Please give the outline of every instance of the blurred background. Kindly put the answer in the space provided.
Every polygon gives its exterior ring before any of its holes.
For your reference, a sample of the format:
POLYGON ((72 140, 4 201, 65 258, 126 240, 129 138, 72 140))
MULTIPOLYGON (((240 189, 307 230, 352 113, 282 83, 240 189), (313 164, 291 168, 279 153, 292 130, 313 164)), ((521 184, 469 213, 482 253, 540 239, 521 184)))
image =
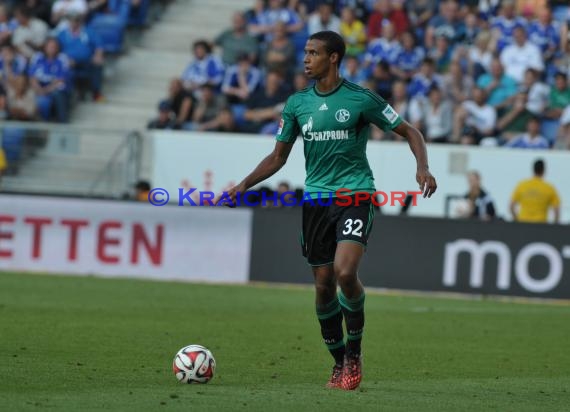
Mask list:
MULTIPOLYGON (((179 206, 180 194, 190 190, 219 192, 237 183, 272 149, 283 105, 290 94, 311 85, 303 74, 303 48, 310 33, 333 29, 344 37, 348 50, 340 71, 344 78, 379 92, 403 117, 425 133, 431 166, 440 189, 433 198, 378 207, 375 236, 385 251, 368 260, 370 270, 388 259, 395 260, 387 272, 418 273, 418 262, 405 262, 412 266, 398 269, 409 252, 425 250, 429 276, 402 284, 386 275, 375 286, 429 290, 444 290, 570 298, 567 263, 570 249, 565 245, 570 217, 570 83, 570 6, 563 0, 257 0, 0 0, 0 269, 202 280, 249 280, 308 281, 289 274, 307 271, 298 249, 299 208, 284 208, 282 193, 293 192, 302 197, 305 172, 301 140, 296 143, 287 166, 257 189, 271 200, 263 207, 210 210, 179 206), (163 209, 149 205, 148 194, 154 187, 167 190, 170 202, 163 209), (173 262, 191 253, 197 265, 182 272, 173 262), (301 262, 297 271, 278 263, 301 262), (290 251, 275 255, 283 243, 292 246, 290 251), (230 256, 237 264, 232 267, 219 259, 230 256), (202 242, 185 242, 190 232, 202 242)), ((399 136, 373 129, 367 151, 379 191, 416 191, 415 162, 407 144, 399 136)))

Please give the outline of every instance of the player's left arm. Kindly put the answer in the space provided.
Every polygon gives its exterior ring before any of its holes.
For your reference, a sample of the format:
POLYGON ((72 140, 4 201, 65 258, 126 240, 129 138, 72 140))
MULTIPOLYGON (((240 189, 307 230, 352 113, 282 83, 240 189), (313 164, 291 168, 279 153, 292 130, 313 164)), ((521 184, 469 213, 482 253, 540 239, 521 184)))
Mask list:
POLYGON ((423 193, 423 197, 430 197, 437 190, 437 184, 434 176, 430 173, 429 168, 427 152, 427 149, 424 138, 421 132, 406 121, 402 119, 402 121, 392 130, 406 139, 416 159, 417 167, 416 179, 423 193))

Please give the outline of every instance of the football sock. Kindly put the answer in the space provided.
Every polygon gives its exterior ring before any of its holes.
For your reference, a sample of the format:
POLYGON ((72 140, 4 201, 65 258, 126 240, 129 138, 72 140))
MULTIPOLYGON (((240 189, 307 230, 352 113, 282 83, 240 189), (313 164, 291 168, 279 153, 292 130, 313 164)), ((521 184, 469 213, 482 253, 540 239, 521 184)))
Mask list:
POLYGON ((363 290, 361 295, 354 299, 348 299, 341 291, 339 295, 339 299, 343 314, 345 319, 347 331, 347 340, 346 349, 349 355, 358 356, 361 352, 361 345, 364 323, 364 307, 365 295, 363 290))
POLYGON ((325 343, 337 365, 342 365, 345 352, 345 347, 342 322, 343 317, 337 296, 329 303, 322 305, 317 304, 316 309, 317 315, 321 328, 321 333, 325 343))

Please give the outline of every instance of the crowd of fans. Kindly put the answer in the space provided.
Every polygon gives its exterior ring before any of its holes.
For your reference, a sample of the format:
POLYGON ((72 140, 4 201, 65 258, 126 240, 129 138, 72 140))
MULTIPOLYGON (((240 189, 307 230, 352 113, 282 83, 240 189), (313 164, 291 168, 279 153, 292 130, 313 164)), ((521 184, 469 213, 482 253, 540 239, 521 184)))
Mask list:
POLYGON ((76 95, 82 100, 89 98, 97 102, 103 101, 102 86, 105 52, 110 50, 119 51, 125 26, 132 20, 143 25, 150 0, 0 0, 0 119, 24 121, 42 120, 64 123, 69 121, 71 107, 76 95))
MULTIPOLYGON (((192 59, 185 71, 171 82, 167 98, 159 103, 158 116, 149 123, 149 128, 241 132, 271 135, 276 132, 284 103, 290 94, 310 85, 302 72, 304 46, 309 35, 319 30, 334 30, 346 40, 347 53, 341 68, 341 75, 348 80, 370 88, 385 98, 403 117, 422 130, 429 142, 495 145, 524 148, 570 148, 570 35, 570 6, 563 0, 257 0, 251 9, 236 13, 232 19, 232 26, 216 38, 197 41, 192 46, 192 59)), ((373 128, 372 139, 397 140, 399 136, 373 128)))

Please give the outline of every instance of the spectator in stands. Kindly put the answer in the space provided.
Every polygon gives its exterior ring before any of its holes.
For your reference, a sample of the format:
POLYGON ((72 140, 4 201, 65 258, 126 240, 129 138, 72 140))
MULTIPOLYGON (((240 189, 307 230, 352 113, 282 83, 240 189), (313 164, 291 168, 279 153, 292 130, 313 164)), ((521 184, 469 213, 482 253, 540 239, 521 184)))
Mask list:
POLYGON ((205 40, 197 40, 192 46, 194 59, 186 68, 181 77, 185 87, 189 91, 193 93, 202 86, 207 84, 213 86, 217 89, 220 87, 224 76, 224 67, 222 61, 216 56, 212 54, 212 49, 209 43, 205 40))
POLYGON ((567 75, 561 72, 557 72, 554 77, 555 79, 554 87, 550 88, 549 100, 546 112, 545 113, 546 117, 556 120, 559 119, 564 109, 568 106, 570 106, 570 87, 568 87, 568 80, 567 75))
POLYGON ((45 22, 50 22, 52 3, 54 2, 51 0, 24 0, 20 2, 25 4, 25 6, 31 11, 32 15, 45 22))
POLYGON ((80 15, 86 19, 89 8, 86 0, 57 0, 52 4, 51 20, 51 24, 56 27, 57 32, 62 29, 68 24, 67 19, 70 15, 80 15))
POLYGON ((304 28, 304 23, 298 14, 293 10, 287 7, 284 0, 269 0, 269 7, 260 14, 256 16, 254 20, 249 22, 249 32, 254 35, 264 35, 264 41, 269 43, 272 39, 274 34, 274 26, 279 22, 284 23, 286 33, 296 33, 304 28))
POLYGON ((369 82, 370 88, 374 90, 381 96, 386 99, 390 99, 391 97, 392 87, 395 80, 390 71, 390 67, 388 63, 380 61, 376 64, 373 69, 371 78, 369 82))
POLYGON ((428 91, 435 85, 441 87, 443 79, 435 72, 435 62, 427 56, 423 61, 419 71, 412 79, 408 86, 408 94, 411 99, 418 97, 427 97, 428 91))
POLYGON ((508 75, 514 79, 519 83, 523 82, 525 72, 528 68, 532 68, 540 72, 544 71, 544 62, 539 48, 535 45, 528 41, 525 29, 520 26, 516 26, 513 33, 514 43, 505 47, 501 53, 500 58, 506 73, 508 75))
POLYGON ((439 87, 435 85, 429 90, 428 98, 423 106, 423 122, 426 140, 432 143, 444 143, 448 142, 451 136, 452 128, 453 110, 449 101, 444 99, 443 94, 439 87))
POLYGON ((570 150, 570 104, 563 111, 560 117, 560 126, 559 139, 556 141, 555 146, 556 149, 566 150, 570 150))
POLYGON ((486 221, 490 221, 496 217, 496 213, 494 203, 492 197, 481 187, 481 178, 479 172, 475 171, 471 171, 467 174, 469 189, 465 197, 469 202, 468 214, 464 217, 486 221))
POLYGON ((358 57, 354 56, 346 56, 343 60, 340 73, 343 78, 349 81, 362 86, 366 83, 367 77, 365 72, 360 65, 358 57))
MULTIPOLYGON (((7 107, 6 92, 2 84, 0 82, 0 120, 2 120, 6 119, 8 115, 7 111, 7 107)), ((1 146, 0 149, 1 151, 1 146)))
POLYGON ((392 28, 395 35, 399 35, 408 29, 409 25, 409 21, 405 12, 401 7, 397 8, 394 7, 390 0, 377 0, 374 4, 374 10, 368 19, 367 32, 369 41, 384 36, 384 26, 388 23, 392 24, 392 28))
POLYGON ((368 21, 373 7, 370 6, 374 0, 338 0, 337 5, 337 12, 341 13, 344 8, 351 8, 354 12, 357 20, 364 22, 368 21))
POLYGON ((35 91, 39 113, 42 119, 48 121, 52 119, 52 112, 55 112, 55 119, 62 124, 69 121, 69 89, 70 71, 69 62, 67 56, 60 52, 60 46, 56 38, 51 38, 47 40, 44 48, 45 52, 35 54, 31 61, 28 72, 33 90, 35 91))
POLYGON ((364 64, 365 68, 369 68, 374 65, 380 62, 385 62, 391 65, 395 63, 401 48, 400 44, 395 36, 394 25, 387 20, 382 23, 382 36, 369 41, 364 59, 364 64))
POLYGON ((8 10, 7 5, 0 3, 0 46, 10 41, 13 33, 17 26, 17 22, 15 19, 11 19, 8 10))
POLYGON ((454 115, 453 141, 460 142, 464 144, 478 144, 482 138, 493 135, 496 126, 497 118, 496 110, 486 102, 487 98, 485 91, 480 88, 473 89, 473 100, 468 100, 464 102, 457 109, 454 115))
POLYGON ((149 201, 148 197, 151 189, 151 186, 149 182, 144 180, 141 180, 136 183, 134 187, 135 189, 135 198, 137 201, 144 202, 149 202, 149 201))
POLYGON ((510 140, 515 136, 526 131, 526 124, 533 115, 527 110, 528 95, 523 89, 520 92, 516 94, 512 103, 507 108, 503 115, 500 116, 497 122, 497 130, 501 133, 501 137, 505 140, 510 140))
POLYGON ((534 177, 520 182, 516 187, 511 197, 510 210, 514 221, 532 223, 548 223, 548 217, 549 209, 552 209, 554 216, 554 223, 559 223, 560 199, 554 186, 548 183, 544 180, 545 164, 543 160, 536 160, 533 165, 534 177))
POLYGON ((474 44, 478 36, 481 31, 479 24, 478 18, 474 12, 468 12, 465 18, 465 37, 462 42, 464 44, 467 46, 470 46, 474 44))
POLYGON ((518 16, 516 14, 516 10, 514 0, 503 0, 501 4, 499 15, 491 19, 491 27, 494 40, 496 44, 495 48, 497 52, 501 53, 505 47, 515 43, 514 32, 517 27, 519 27, 525 30, 528 23, 524 17, 518 16))
POLYGON ((450 43, 450 39, 445 35, 437 35, 435 41, 435 45, 432 49, 428 51, 428 55, 435 63, 436 71, 440 73, 447 72, 451 59, 453 52, 453 47, 450 43))
POLYGON ((524 77, 524 80, 519 90, 524 90, 528 96, 527 99, 526 109, 534 115, 541 116, 546 108, 549 98, 550 90, 549 86, 542 82, 540 79, 539 73, 531 68, 526 70, 524 77))
POLYGON ((94 15, 98 13, 105 13, 108 9, 109 7, 108 0, 89 0, 87 1, 88 5, 88 16, 87 18, 89 19, 94 15))
POLYGON ((401 34, 400 39, 402 46, 397 55, 391 68, 393 74, 399 79, 407 81, 411 79, 418 71, 425 57, 425 52, 422 47, 416 46, 416 40, 414 35, 409 30, 401 34))
POLYGON ((288 36, 286 24, 282 22, 277 22, 273 30, 274 35, 271 41, 267 45, 263 57, 263 66, 267 72, 276 70, 285 71, 287 78, 291 77, 295 69, 296 63, 296 51, 293 43, 288 36))
POLYGON ((477 87, 484 89, 488 96, 488 103, 496 109, 500 111, 505 108, 511 105, 517 92, 517 81, 505 73, 500 59, 494 58, 491 63, 490 72, 481 75, 477 80, 477 87))
POLYGON ((209 84, 205 84, 200 87, 199 97, 192 117, 192 121, 191 125, 185 124, 183 128, 196 131, 232 131, 234 128, 234 120, 231 111, 228 107, 227 101, 223 95, 219 94, 214 86, 209 84))
POLYGON ((523 134, 516 136, 503 146, 512 148, 535 149, 549 149, 550 145, 548 141, 545 137, 540 134, 540 118, 536 117, 532 117, 527 123, 527 132, 523 134))
POLYGON ((436 0, 406 0, 405 6, 410 23, 411 28, 415 36, 423 42, 424 37, 425 39, 425 33, 428 23, 432 18, 436 10, 436 0))
POLYGON ((17 54, 14 46, 10 43, 5 43, 0 49, 0 83, 6 88, 12 83, 16 77, 25 73, 27 62, 25 57, 20 54, 17 54))
POLYGON ((84 79, 88 81, 90 90, 92 94, 93 101, 99 102, 104 100, 102 93, 103 70, 104 60, 104 52, 101 46, 101 42, 100 38, 83 24, 83 16, 76 14, 69 15, 69 26, 61 30, 57 37, 62 49, 63 53, 68 56, 75 80, 80 79, 84 79))
POLYGON ((168 101, 161 101, 158 106, 158 117, 150 121, 147 126, 148 129, 176 129, 176 123, 172 115, 172 107, 168 101))
POLYGON ((24 75, 20 75, 15 78, 13 83, 7 89, 7 97, 8 117, 10 120, 25 121, 29 121, 36 120, 37 114, 36 98, 34 93, 29 84, 27 77, 24 75))
POLYGON ((49 29, 46 23, 34 17, 33 16, 30 9, 25 6, 19 6, 15 11, 15 17, 18 23, 17 27, 12 34, 12 43, 19 52, 27 58, 31 58, 35 52, 41 50, 47 38, 49 29))
POLYGON ((446 98, 450 101, 453 106, 458 105, 467 100, 470 99, 474 84, 472 77, 464 74, 461 65, 458 61, 453 61, 450 65, 448 73, 443 77, 442 84, 442 90, 446 98))
POLYGON ((290 184, 285 181, 281 181, 278 185, 276 193, 278 201, 274 206, 277 207, 290 206, 297 203, 295 197, 295 192, 291 188, 290 184))
POLYGON ((192 94, 184 89, 182 81, 176 78, 171 80, 169 87, 169 92, 168 97, 165 101, 169 104, 172 116, 175 120, 175 129, 179 129, 184 128, 184 124, 192 121, 192 115, 196 105, 196 101, 192 94))
POLYGON ((334 6, 332 2, 328 1, 324 1, 319 4, 317 11, 309 17, 307 25, 307 31, 309 35, 313 34, 320 31, 333 31, 340 34, 340 27, 341 21, 339 17, 334 14, 334 6))
POLYGON ((235 12, 232 18, 232 28, 224 31, 216 38, 214 44, 222 48, 222 60, 225 65, 230 66, 237 63, 237 57, 240 55, 245 54, 249 55, 251 62, 257 62, 259 50, 259 45, 258 40, 247 32, 247 23, 244 14, 240 12, 235 12))
POLYGON ((538 19, 532 22, 528 28, 528 39, 534 44, 539 47, 545 61, 547 62, 552 60, 555 54, 559 51, 562 31, 559 25, 554 23, 552 19, 552 13, 548 7, 545 7, 538 12, 538 19))
POLYGON ((226 72, 222 86, 222 90, 230 104, 244 103, 255 90, 260 86, 262 78, 261 72, 257 67, 253 66, 248 54, 243 54, 237 58, 237 63, 229 67, 226 72))
POLYGON ((483 74, 490 72, 493 56, 490 45, 491 41, 491 33, 488 31, 481 31, 476 38, 473 45, 470 46, 467 51, 467 58, 468 72, 471 77, 476 80, 483 74))
POLYGON ((350 7, 342 8, 340 28, 340 33, 345 41, 346 47, 346 56, 357 56, 365 52, 367 39, 366 34, 366 27, 362 21, 356 18, 355 10, 350 7))
POLYGON ((452 45, 464 40, 466 33, 466 27, 459 14, 459 4, 454 0, 445 0, 440 3, 440 9, 439 14, 435 15, 430 21, 427 28, 425 36, 425 46, 429 49, 433 48, 437 37, 443 35, 447 37, 452 45))
POLYGON ((286 86, 283 76, 278 71, 272 71, 267 74, 264 87, 257 90, 249 99, 247 103, 247 108, 243 116, 245 121, 241 124, 240 128, 242 132, 251 133, 268 133, 273 129, 277 130, 282 110, 289 94, 289 91, 286 86))

